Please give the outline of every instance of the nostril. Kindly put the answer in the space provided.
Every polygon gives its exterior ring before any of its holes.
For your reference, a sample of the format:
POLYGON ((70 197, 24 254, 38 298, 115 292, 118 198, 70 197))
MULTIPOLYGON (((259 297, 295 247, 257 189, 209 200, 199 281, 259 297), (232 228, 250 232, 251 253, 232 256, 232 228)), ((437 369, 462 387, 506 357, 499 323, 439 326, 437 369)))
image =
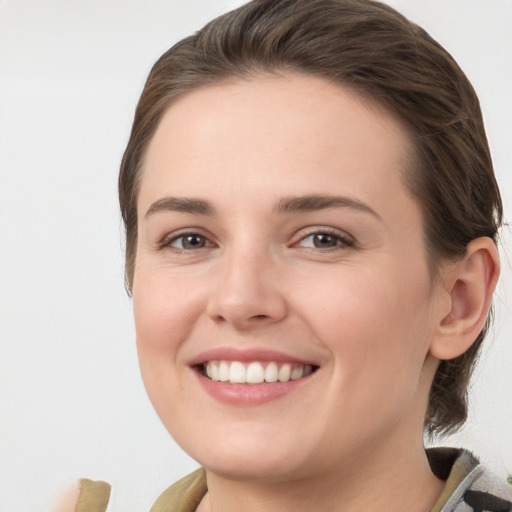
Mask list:
POLYGON ((259 320, 263 320, 268 318, 268 316, 266 315, 261 314, 259 315, 255 315, 251 317, 252 319, 259 320))
POLYGON ((268 323, 281 321, 286 315, 287 311, 285 299, 280 293, 268 292, 268 296, 261 293, 256 289, 245 287, 239 287, 234 290, 225 289, 225 290, 220 289, 209 298, 207 308, 207 315, 218 325, 225 323, 231 324, 238 329, 244 329, 256 327, 268 323))

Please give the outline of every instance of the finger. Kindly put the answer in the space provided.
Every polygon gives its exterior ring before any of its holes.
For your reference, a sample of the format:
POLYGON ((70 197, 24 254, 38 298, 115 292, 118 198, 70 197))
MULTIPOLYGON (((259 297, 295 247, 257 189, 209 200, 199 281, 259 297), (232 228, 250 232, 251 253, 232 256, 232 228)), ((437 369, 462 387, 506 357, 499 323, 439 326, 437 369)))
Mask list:
POLYGON ((94 481, 87 479, 80 479, 80 490, 79 497, 75 512, 105 512, 108 505, 111 487, 108 483, 101 481, 94 481))
POLYGON ((51 512, 76 512, 76 507, 79 499, 80 493, 80 485, 78 481, 62 493, 57 501, 55 505, 51 510, 51 512))

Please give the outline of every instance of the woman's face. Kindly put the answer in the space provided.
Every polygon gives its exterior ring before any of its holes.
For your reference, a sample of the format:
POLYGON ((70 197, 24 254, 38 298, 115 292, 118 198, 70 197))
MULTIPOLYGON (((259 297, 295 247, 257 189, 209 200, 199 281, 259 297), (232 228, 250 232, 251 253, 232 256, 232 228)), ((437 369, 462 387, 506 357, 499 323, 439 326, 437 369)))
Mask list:
POLYGON ((435 363, 428 353, 445 299, 440 286, 431 280, 427 264, 420 209, 402 182, 408 165, 408 137, 392 116, 343 88, 318 78, 290 74, 279 77, 267 76, 202 88, 179 99, 165 114, 151 142, 145 160, 138 203, 139 231, 133 290, 138 349, 143 378, 150 397, 165 426, 183 448, 208 469, 219 474, 241 478, 285 479, 320 473, 386 449, 395 456, 413 441, 421 442, 423 419, 435 363))

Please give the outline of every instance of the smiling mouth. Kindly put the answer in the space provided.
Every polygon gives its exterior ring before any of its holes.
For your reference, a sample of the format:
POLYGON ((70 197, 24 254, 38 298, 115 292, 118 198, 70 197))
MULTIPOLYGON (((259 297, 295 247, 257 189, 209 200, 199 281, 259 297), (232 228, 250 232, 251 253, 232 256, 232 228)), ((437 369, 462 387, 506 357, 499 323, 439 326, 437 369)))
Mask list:
POLYGON ((199 365, 199 370, 202 375, 212 381, 229 383, 234 384, 249 384, 254 385, 259 384, 280 382, 283 383, 298 380, 308 376, 315 371, 318 367, 307 364, 271 362, 249 362, 218 360, 204 362, 206 363, 199 365))

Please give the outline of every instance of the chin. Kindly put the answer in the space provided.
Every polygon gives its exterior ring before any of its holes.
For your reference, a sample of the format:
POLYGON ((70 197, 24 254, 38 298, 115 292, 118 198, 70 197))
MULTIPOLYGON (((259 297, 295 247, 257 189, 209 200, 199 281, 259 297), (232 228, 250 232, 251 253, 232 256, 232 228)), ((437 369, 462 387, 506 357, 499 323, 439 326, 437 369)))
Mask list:
POLYGON ((280 482, 299 478, 304 471, 300 471, 300 465, 286 458, 278 460, 261 453, 257 454, 250 454, 230 460, 224 459, 212 461, 211 465, 206 459, 201 465, 208 471, 215 474, 223 478, 235 481, 268 482, 280 482))
POLYGON ((280 481, 285 480, 299 473, 302 466, 307 467, 306 461, 302 460, 308 458, 305 453, 300 454, 296 447, 294 448, 291 443, 284 443, 279 437, 268 434, 264 436, 234 436, 227 432, 221 437, 203 433, 202 440, 191 446, 186 443, 180 443, 179 438, 177 441, 187 453, 208 471, 227 479, 239 481, 247 480, 256 481, 280 481))

